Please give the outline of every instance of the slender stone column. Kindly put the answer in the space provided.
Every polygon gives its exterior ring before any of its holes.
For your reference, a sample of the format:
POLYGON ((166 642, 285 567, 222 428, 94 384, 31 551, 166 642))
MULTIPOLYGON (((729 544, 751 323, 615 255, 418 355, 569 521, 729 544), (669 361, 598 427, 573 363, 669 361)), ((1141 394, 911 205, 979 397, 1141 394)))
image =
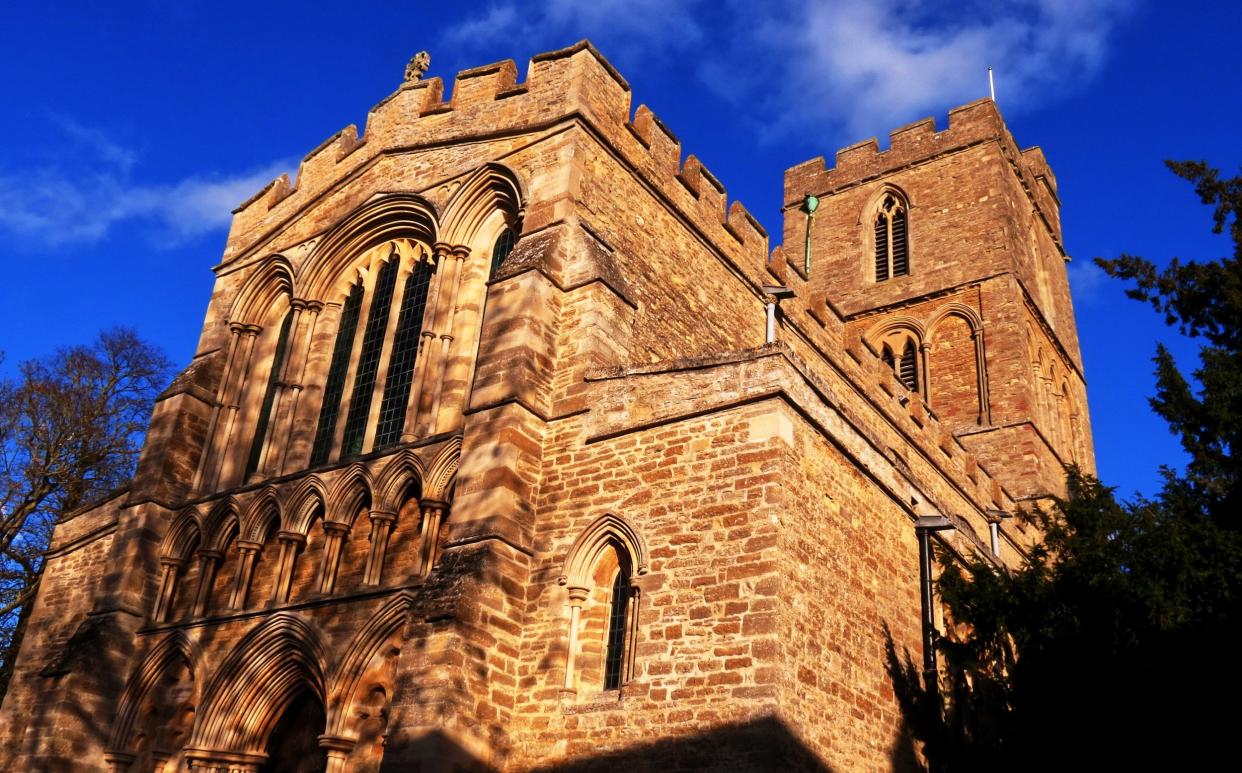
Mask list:
POLYGON ((439 537, 444 516, 449 506, 447 502, 427 499, 419 502, 422 515, 422 523, 420 543, 420 559, 419 572, 421 576, 425 577, 429 575, 438 559, 439 537))
POLYGON ((324 521, 323 526, 325 534, 325 545, 321 565, 318 588, 320 593, 329 594, 334 591, 337 579, 342 548, 346 541, 350 530, 350 524, 334 521, 324 521))
POLYGON ((932 396, 930 390, 931 377, 930 376, 930 355, 931 345, 927 342, 922 342, 919 347, 922 362, 921 375, 921 386, 924 404, 932 408, 932 396))
POLYGON ((972 329, 971 334, 974 345, 975 354, 979 408, 977 421, 979 425, 991 424, 990 403, 988 392, 983 345, 982 330, 972 329))
POLYGON ((230 603, 230 608, 236 610, 244 609, 253 576, 255 561, 262 548, 262 544, 257 542, 239 539, 236 544, 240 554, 240 560, 230 603))
POLYGON ((217 550, 201 549, 197 552, 199 563, 199 572, 198 583, 192 608, 192 617, 201 617, 206 613, 217 570, 223 558, 223 553, 217 550))
POLYGON ((370 548, 364 573, 363 583, 367 585, 379 585, 382 579, 382 572, 385 561, 388 539, 397 517, 395 513, 379 511, 371 511, 369 515, 371 523, 370 548))
POLYGON ((241 348, 239 344, 244 328, 240 323, 231 323, 229 327, 230 335, 225 365, 208 420, 208 427, 195 475, 193 485, 195 490, 200 490, 203 486, 214 456, 213 449, 221 418, 221 410, 229 390, 241 348))
POLYGON ((275 603, 282 604, 287 602, 290 598, 293 575, 298 555, 306 543, 306 536, 296 532, 282 531, 277 534, 280 547, 280 551, 276 581, 273 586, 273 593, 272 598, 275 603))
POLYGON ((574 680, 576 652, 578 645, 578 631, 580 623, 581 610, 589 594, 589 588, 572 586, 568 588, 570 611, 570 617, 563 689, 568 690, 574 690, 574 680))
POLYGON ((436 343, 440 322, 440 300, 450 289, 446 277, 448 273, 452 247, 444 243, 436 243, 433 248, 436 270, 433 275, 428 295, 428 307, 425 313, 426 324, 422 326, 420 343, 402 437, 402 443, 417 439, 420 435, 420 419, 430 410, 432 382, 437 369, 433 363, 439 353, 436 343))
POLYGON ((222 441, 218 444, 209 476, 205 476, 204 483, 208 489, 213 489, 217 486, 233 447, 233 437, 237 422, 237 416, 241 407, 241 400, 246 380, 245 376, 249 373, 256 339, 262 328, 256 325, 243 325, 242 330, 244 337, 241 343, 242 351, 238 362, 239 366, 232 375, 230 388, 224 399, 222 420, 223 424, 222 441))
POLYGON ((446 316, 440 338, 439 372, 434 378, 435 390, 431 408, 427 421, 427 430, 425 434, 433 434, 438 430, 440 407, 442 402, 446 379, 450 364, 451 345, 455 337, 455 321, 462 274, 464 270, 464 263, 470 252, 469 248, 464 246, 454 246, 450 252, 455 259, 451 264, 451 291, 446 312, 446 316))
POLYGON ((156 607, 153 616, 154 622, 165 622, 171 612, 176 590, 177 583, 184 565, 184 561, 170 557, 160 557, 160 563, 162 567, 161 585, 156 607))
POLYGON ((628 628, 623 653, 624 661, 621 681, 622 685, 634 678, 635 666, 635 657, 638 639, 641 590, 637 584, 631 584, 629 589, 630 595, 628 614, 628 628))

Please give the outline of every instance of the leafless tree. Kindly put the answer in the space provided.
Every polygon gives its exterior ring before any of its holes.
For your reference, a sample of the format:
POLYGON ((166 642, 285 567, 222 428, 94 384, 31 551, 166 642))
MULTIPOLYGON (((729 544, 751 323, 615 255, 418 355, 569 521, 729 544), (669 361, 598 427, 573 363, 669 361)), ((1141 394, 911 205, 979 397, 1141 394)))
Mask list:
POLYGON ((155 397, 169 378, 170 364, 163 352, 126 329, 105 330, 93 344, 62 349, 47 358, 21 363, 16 378, 0 379, 0 699, 4 695, 20 643, 24 617, 37 591, 46 550, 56 521, 124 484, 132 475, 155 397))

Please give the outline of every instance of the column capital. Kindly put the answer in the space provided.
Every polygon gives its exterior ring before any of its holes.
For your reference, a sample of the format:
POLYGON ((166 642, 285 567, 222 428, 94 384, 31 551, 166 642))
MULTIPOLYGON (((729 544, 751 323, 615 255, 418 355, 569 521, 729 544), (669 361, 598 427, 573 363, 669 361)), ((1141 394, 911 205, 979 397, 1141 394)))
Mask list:
POLYGON ((438 499, 427 498, 419 500, 420 508, 427 509, 448 510, 451 504, 447 501, 438 499))
POLYGON ((243 323, 234 321, 228 323, 228 330, 235 335, 240 335, 248 326, 243 323))
POLYGON ((348 753, 357 745, 358 740, 338 735, 325 734, 318 736, 319 746, 327 750, 348 753))
POLYGON ((451 252, 453 256, 460 261, 463 261, 470 256, 470 247, 463 245, 456 245, 451 248, 451 252))
POLYGON ((338 521, 324 521, 322 527, 325 532, 330 535, 342 535, 346 534, 352 529, 349 523, 338 521))
POLYGON ((581 605, 588 597, 591 589, 579 586, 569 586, 567 589, 569 598, 571 605, 581 605))
POLYGON ((203 548, 198 550, 196 554, 200 559, 204 559, 216 561, 222 560, 224 556, 223 551, 203 548))
POLYGON ((263 544, 252 540, 238 539, 236 542, 237 548, 243 552, 258 552, 262 550, 263 544))
POLYGON ((295 544, 300 547, 305 545, 307 541, 307 536, 298 532, 282 530, 278 532, 277 539, 282 542, 295 544))
POLYGON ((186 560, 171 556, 161 556, 159 559, 159 563, 165 567, 179 570, 184 568, 186 560))
POLYGON ((371 510, 369 513, 369 517, 372 522, 395 522, 397 518, 397 514, 394 512, 375 510, 371 510))

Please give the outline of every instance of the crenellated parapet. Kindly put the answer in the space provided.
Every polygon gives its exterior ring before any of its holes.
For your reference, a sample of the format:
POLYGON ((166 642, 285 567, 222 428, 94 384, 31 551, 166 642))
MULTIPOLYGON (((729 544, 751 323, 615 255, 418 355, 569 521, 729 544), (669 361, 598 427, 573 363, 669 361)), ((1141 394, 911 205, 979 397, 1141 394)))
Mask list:
POLYGON ((584 41, 566 49, 540 54, 530 60, 525 81, 518 83, 516 63, 510 60, 458 72, 447 100, 441 78, 408 82, 370 109, 362 136, 352 124, 331 136, 302 160, 295 180, 282 175, 236 208, 224 256, 224 264, 242 255, 319 198, 388 154, 411 152, 448 143, 538 134, 577 118, 617 152, 710 241, 736 261, 743 263, 754 281, 760 281, 769 256, 767 233, 739 201, 730 203, 721 182, 692 154, 683 158, 678 138, 643 104, 632 113, 630 86, 589 42, 584 41))
POLYGON ((833 167, 828 167, 823 157, 816 157, 786 170, 783 205, 786 211, 798 209, 808 194, 823 197, 895 172, 988 142, 997 143, 1003 156, 1018 177, 1033 207, 1047 225, 1058 248, 1063 252, 1056 181, 1042 152, 1037 146, 1021 151, 1006 126, 994 102, 985 98, 951 110, 948 115, 948 127, 938 131, 934 119, 929 117, 891 131, 888 149, 881 151, 875 137, 837 150, 833 167))

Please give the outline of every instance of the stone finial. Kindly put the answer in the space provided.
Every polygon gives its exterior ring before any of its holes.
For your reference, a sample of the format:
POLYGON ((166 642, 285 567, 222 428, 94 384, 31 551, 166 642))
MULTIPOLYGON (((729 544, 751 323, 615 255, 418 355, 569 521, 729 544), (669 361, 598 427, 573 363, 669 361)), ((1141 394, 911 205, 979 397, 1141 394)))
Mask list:
POLYGON ((411 58, 405 70, 405 82, 410 83, 414 83, 419 82, 424 74, 428 69, 430 65, 430 55, 426 50, 420 51, 411 58))

